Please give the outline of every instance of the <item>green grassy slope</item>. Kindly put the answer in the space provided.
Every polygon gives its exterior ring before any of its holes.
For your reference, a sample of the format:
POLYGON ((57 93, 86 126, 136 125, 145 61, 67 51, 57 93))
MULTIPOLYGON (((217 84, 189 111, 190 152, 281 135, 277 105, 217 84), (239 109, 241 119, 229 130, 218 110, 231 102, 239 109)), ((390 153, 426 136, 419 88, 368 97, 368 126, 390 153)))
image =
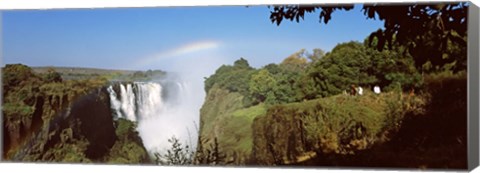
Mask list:
POLYGON ((212 140, 217 138, 221 150, 237 164, 243 164, 254 161, 258 164, 275 164, 272 154, 279 158, 278 163, 291 162, 294 157, 299 157, 309 151, 325 150, 325 152, 350 153, 360 149, 364 149, 379 138, 380 134, 385 131, 389 125, 387 120, 397 115, 387 113, 389 106, 400 107, 404 104, 399 100, 400 94, 384 93, 378 95, 368 92, 362 96, 337 95, 331 97, 295 103, 270 106, 264 104, 243 108, 242 100, 243 96, 238 93, 230 92, 214 86, 210 91, 201 110, 201 132, 202 138, 212 140), (272 145, 278 148, 272 149, 267 148, 272 145))

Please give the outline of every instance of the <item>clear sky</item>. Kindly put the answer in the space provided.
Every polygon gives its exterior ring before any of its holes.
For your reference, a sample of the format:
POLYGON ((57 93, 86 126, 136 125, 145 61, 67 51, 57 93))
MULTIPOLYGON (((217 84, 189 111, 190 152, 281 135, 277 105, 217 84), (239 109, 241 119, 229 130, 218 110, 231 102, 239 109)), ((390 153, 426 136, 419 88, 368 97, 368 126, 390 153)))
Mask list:
POLYGON ((384 26, 382 21, 366 19, 359 5, 350 11, 338 11, 333 14, 332 19, 327 25, 318 23, 318 13, 305 15, 305 20, 299 23, 284 20, 280 26, 272 23, 269 18, 270 10, 267 6, 222 6, 220 7, 183 7, 139 8, 85 9, 43 10, 18 10, 2 11, 2 41, 3 55, 2 64, 21 63, 31 66, 67 66, 138 70, 157 69, 170 71, 182 69, 187 70, 196 66, 200 66, 214 70, 221 64, 231 64, 237 59, 244 57, 253 67, 260 67, 269 63, 278 63, 289 55, 303 48, 310 51, 314 48, 320 48, 329 52, 336 44, 353 40, 363 41, 372 32, 384 26))

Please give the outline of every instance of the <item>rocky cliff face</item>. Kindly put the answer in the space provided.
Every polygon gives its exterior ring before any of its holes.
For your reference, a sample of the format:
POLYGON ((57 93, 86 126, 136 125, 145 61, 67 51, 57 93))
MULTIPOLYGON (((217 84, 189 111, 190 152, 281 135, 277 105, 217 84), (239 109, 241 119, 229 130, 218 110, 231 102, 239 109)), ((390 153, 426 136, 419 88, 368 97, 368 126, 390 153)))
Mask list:
MULTIPOLYGON (((37 93, 33 100, 35 100, 31 106, 24 107, 30 109, 28 112, 20 110, 9 111, 3 110, 4 128, 3 134, 4 136, 4 158, 8 159, 12 156, 12 152, 15 152, 17 149, 22 147, 31 137, 35 135, 51 121, 55 116, 60 114, 69 107, 70 102, 68 94, 54 95, 45 95, 37 93)), ((71 96, 72 98, 75 96, 71 96)))
MULTIPOLYGON (((36 162, 40 161, 53 162, 99 162, 103 163, 107 162, 118 163, 149 163, 150 161, 141 140, 135 130, 134 125, 123 130, 125 134, 118 133, 118 128, 125 128, 125 123, 132 124, 133 122, 116 121, 112 116, 109 97, 105 87, 101 87, 83 95, 81 95, 70 101, 67 96, 59 97, 47 97, 47 99, 39 98, 36 104, 34 114, 29 122, 37 125, 25 126, 22 125, 18 131, 7 122, 5 128, 9 130, 5 138, 9 145, 16 144, 16 148, 10 146, 9 155, 4 159, 12 161, 21 161, 36 162), (124 154, 132 151, 123 151, 126 145, 136 152, 133 156, 124 154), (30 136, 25 136, 29 132, 30 136)), ((21 125, 25 122, 20 121, 21 125)))
POLYGON ((7 159, 15 161, 53 161, 53 155, 46 158, 46 153, 61 143, 68 143, 77 140, 82 140, 91 141, 85 149, 85 157, 93 160, 106 153, 106 150, 112 146, 115 140, 115 133, 113 125, 113 120, 108 103, 108 95, 106 95, 104 89, 98 89, 88 94, 81 96, 72 101, 68 100, 68 96, 51 96, 44 98, 39 98, 35 107, 37 113, 32 116, 32 122, 39 127, 31 128, 27 128, 32 130, 17 134, 9 132, 10 142, 17 139, 11 137, 14 135, 25 136, 24 145, 18 146, 17 152, 13 147, 11 151, 15 153, 12 157, 7 159), (32 134, 30 138, 25 133, 32 134), (42 116, 39 118, 35 117, 42 116))
POLYGON ((65 86, 61 87, 57 86, 62 84, 57 84, 56 89, 65 88, 63 91, 47 92, 52 90, 42 87, 32 103, 32 109, 27 112, 21 112, 21 110, 14 110, 4 109, 3 112, 4 125, 3 129, 4 141, 4 159, 10 161, 45 162, 77 162, 147 163, 151 162, 141 140, 136 132, 134 123, 114 120, 111 110, 109 96, 106 90, 106 87, 89 85, 89 89, 82 92, 75 92, 75 88, 66 89, 65 86), (127 132, 117 133, 117 128, 125 128, 126 125, 128 128, 122 130, 127 132), (129 151, 124 150, 128 144, 129 151), (132 155, 127 153, 129 152, 136 152, 132 155))
POLYGON ((66 115, 65 111, 69 110, 73 102, 78 98, 87 94, 92 91, 101 87, 106 84, 106 80, 93 78, 92 79, 75 81, 62 81, 59 74, 53 71, 43 74, 36 74, 30 67, 20 64, 7 64, 2 70, 2 78, 3 90, 2 94, 3 134, 4 138, 3 143, 3 158, 10 159, 21 148, 31 140, 33 136, 38 136, 39 132, 49 126, 50 122, 59 115, 66 115))

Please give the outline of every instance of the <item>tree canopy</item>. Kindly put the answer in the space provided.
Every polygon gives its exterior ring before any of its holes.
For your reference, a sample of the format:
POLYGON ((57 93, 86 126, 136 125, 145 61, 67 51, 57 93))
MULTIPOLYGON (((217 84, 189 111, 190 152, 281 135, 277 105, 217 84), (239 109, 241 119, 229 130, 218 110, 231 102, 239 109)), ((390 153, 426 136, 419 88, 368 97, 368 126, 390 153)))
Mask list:
POLYGON ((244 96, 244 102, 247 107, 261 103, 265 103, 269 105, 297 102, 335 95, 349 89, 351 85, 362 86, 368 88, 378 85, 386 91, 401 87, 404 90, 419 89, 422 84, 422 79, 421 74, 414 65, 413 57, 409 55, 405 55, 401 51, 403 47, 399 46, 395 46, 390 50, 379 51, 369 46, 367 37, 364 42, 357 42, 353 41, 339 44, 335 46, 331 52, 325 53, 320 49, 314 49, 312 53, 308 53, 306 50, 302 49, 285 58, 281 63, 277 64, 272 63, 257 69, 250 67, 245 59, 241 58, 232 65, 223 65, 210 77, 206 78, 205 87, 207 93, 214 84, 231 92, 237 92, 244 96))
POLYGON ((214 84, 218 84, 219 86, 227 89, 232 92, 248 93, 248 81, 250 78, 252 71, 253 73, 253 68, 249 64, 247 60, 240 58, 239 60, 235 61, 233 66, 229 65, 223 65, 216 70, 215 74, 205 79, 205 91, 208 92, 212 88, 214 84))

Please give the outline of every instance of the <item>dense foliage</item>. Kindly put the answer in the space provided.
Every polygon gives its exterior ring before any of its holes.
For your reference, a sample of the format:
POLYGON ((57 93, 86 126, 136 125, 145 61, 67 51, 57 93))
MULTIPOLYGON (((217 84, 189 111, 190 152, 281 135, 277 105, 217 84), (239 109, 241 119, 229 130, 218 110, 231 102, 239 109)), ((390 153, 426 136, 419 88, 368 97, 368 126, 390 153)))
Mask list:
POLYGON ((246 107, 263 103, 272 104, 290 103, 335 95, 349 90, 352 85, 359 86, 369 89, 376 85, 388 91, 399 87, 407 91, 418 89, 422 86, 422 81, 420 73, 414 65, 413 57, 401 53, 400 48, 391 50, 379 51, 369 46, 366 39, 365 43, 354 42, 350 42, 338 44, 332 51, 325 54, 319 49, 315 49, 311 55, 303 49, 291 55, 279 64, 269 64, 259 69, 255 69, 249 66, 245 59, 240 59, 232 66, 224 65, 217 70, 216 73, 205 80, 205 89, 207 93, 214 84, 231 92, 238 92, 244 96, 244 102, 246 107), (238 62, 243 62, 243 66, 239 66, 238 62))
POLYGON ((147 151, 143 148, 143 144, 141 139, 136 129, 136 123, 122 118, 120 118, 115 121, 115 133, 117 137, 117 140, 110 150, 105 160, 109 163, 118 164, 141 163, 148 163, 148 156, 147 151))
POLYGON ((208 92, 212 88, 214 84, 218 84, 220 87, 225 88, 233 92, 239 92, 245 95, 248 91, 248 81, 250 78, 253 69, 248 63, 246 59, 240 58, 239 60, 235 61, 233 66, 227 65, 223 65, 216 70, 215 74, 211 76, 205 80, 205 91, 208 92))

